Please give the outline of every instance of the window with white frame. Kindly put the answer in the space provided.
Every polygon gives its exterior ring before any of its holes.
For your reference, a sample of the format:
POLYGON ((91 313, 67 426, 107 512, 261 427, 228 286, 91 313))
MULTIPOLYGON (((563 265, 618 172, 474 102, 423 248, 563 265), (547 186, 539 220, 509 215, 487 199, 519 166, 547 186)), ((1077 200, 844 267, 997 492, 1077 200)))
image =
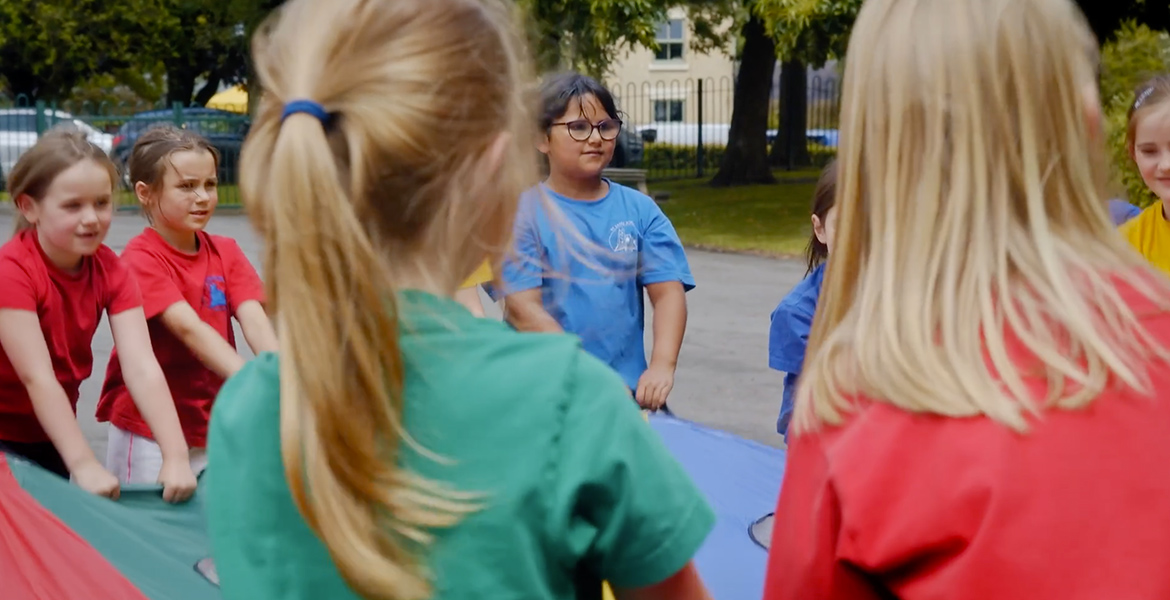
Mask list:
POLYGON ((684 45, 683 26, 683 19, 670 19, 669 21, 659 24, 656 33, 656 38, 659 48, 656 53, 656 60, 664 61, 669 60, 683 60, 684 45))
POLYGON ((654 122, 682 122, 684 119, 684 111, 683 100, 654 100, 653 104, 654 118, 654 122))

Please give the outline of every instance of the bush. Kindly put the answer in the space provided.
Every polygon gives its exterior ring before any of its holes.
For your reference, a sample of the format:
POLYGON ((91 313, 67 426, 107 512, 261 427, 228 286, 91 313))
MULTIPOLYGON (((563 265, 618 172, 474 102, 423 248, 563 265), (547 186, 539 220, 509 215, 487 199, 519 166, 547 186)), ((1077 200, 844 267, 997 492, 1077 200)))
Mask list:
POLYGON ((1170 72, 1170 36, 1164 31, 1156 31, 1130 21, 1123 24, 1111 41, 1103 46, 1101 56, 1102 77, 1101 82, 1102 105, 1105 112, 1106 130, 1114 184, 1124 189, 1129 201, 1143 207, 1157 200, 1151 191, 1147 188, 1128 153, 1125 142, 1128 110, 1134 99, 1135 88, 1151 76, 1170 72))
MULTIPOLYGON (((697 147, 659 143, 646 143, 644 149, 642 167, 648 171, 693 170, 697 168, 697 147)), ((712 172, 717 170, 725 150, 725 146, 704 144, 704 168, 712 172)))

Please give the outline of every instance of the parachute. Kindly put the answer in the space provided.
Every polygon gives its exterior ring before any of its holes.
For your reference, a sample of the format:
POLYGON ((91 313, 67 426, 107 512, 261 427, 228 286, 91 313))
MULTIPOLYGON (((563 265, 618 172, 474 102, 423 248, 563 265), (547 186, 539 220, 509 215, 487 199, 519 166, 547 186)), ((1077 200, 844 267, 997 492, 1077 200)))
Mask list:
MULTIPOLYGON (((19 457, 0 454, 0 576, 4 597, 25 600, 220 600, 200 494, 183 504, 166 504, 157 485, 122 485, 121 499, 114 501, 95 496, 19 457)), ((649 422, 708 498, 717 513, 717 525, 695 558, 699 572, 716 600, 756 600, 762 596, 767 551, 751 537, 752 524, 774 508, 783 473, 785 452, 674 417, 651 416, 649 422)))

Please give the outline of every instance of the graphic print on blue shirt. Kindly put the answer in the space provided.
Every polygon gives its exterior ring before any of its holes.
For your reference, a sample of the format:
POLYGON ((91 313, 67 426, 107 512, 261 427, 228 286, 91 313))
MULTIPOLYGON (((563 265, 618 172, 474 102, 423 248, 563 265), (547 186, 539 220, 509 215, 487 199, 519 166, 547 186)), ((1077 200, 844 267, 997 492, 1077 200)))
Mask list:
POLYGON ((223 276, 215 275, 205 277, 204 306, 217 311, 222 311, 227 310, 227 301, 225 289, 225 280, 223 276))
POLYGON ((777 431, 787 439, 787 431, 794 408, 794 393, 807 348, 808 339, 824 276, 825 265, 821 264, 790 291, 781 301, 772 313, 769 340, 769 368, 786 373, 781 408, 777 423, 777 431))
POLYGON ((608 364, 634 389, 647 366, 644 338, 644 286, 655 283, 678 280, 687 291, 695 286, 684 249, 670 221, 651 198, 632 189, 606 180, 610 190, 598 201, 580 201, 557 194, 542 184, 522 196, 516 222, 515 236, 516 256, 504 262, 501 274, 504 290, 496 290, 493 296, 541 288, 544 308, 565 331, 581 337, 584 349, 608 364), (549 197, 565 218, 551 218, 542 205, 541 190, 549 197), (590 245, 582 244, 566 226, 573 227, 590 245))

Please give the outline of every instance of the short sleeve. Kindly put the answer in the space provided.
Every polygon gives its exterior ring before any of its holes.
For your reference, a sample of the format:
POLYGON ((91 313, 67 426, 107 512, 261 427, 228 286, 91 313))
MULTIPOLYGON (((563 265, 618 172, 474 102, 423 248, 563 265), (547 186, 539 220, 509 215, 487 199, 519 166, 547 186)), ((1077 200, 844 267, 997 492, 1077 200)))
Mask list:
POLYGON ((680 281, 686 291, 693 289, 695 284, 683 246, 672 224, 658 206, 648 199, 648 217, 645 223, 640 260, 640 282, 642 286, 669 281, 680 281))
POLYGON ((799 373, 802 369, 803 361, 806 351, 813 318, 813 314, 807 314, 803 311, 797 310, 782 302, 772 314, 769 336, 768 363, 770 368, 788 373, 799 373))
POLYGON ((227 294, 233 313, 244 303, 250 301, 265 302, 265 292, 263 283, 257 272, 245 254, 233 239, 216 236, 216 247, 219 249, 227 271, 227 294))
POLYGON ((694 556, 714 526, 715 516, 706 500, 641 415, 619 376, 594 358, 583 353, 571 386, 562 432, 557 441, 555 483, 551 489, 554 530, 549 535, 569 559, 616 587, 642 587, 662 582, 682 569, 694 556))
POLYGON ((796 436, 789 450, 783 484, 775 513, 772 538, 768 559, 764 600, 792 600, 804 598, 815 598, 825 600, 864 600, 879 597, 860 571, 848 567, 846 562, 839 559, 837 551, 842 519, 839 500, 831 478, 827 459, 816 433, 796 436))
POLYGON ((105 306, 107 313, 111 316, 136 308, 141 307, 143 303, 138 284, 134 276, 121 259, 111 250, 103 246, 99 251, 97 257, 101 264, 100 272, 105 276, 106 301, 105 306))
POLYGON ((522 200, 520 210, 515 221, 513 247, 512 252, 505 256, 501 271, 502 289, 494 289, 492 295, 494 299, 498 300, 507 295, 541 287, 543 283, 543 275, 545 260, 541 239, 538 214, 540 198, 533 196, 529 196, 522 200))
POLYGON ((0 309, 13 309, 37 312, 38 306, 37 294, 32 275, 14 258, 10 256, 4 256, 0 261, 0 290, 4 291, 0 295, 0 309))
POLYGON ((127 269, 138 286, 146 319, 151 319, 161 314, 172 305, 185 300, 181 291, 172 278, 172 269, 159 256, 148 251, 129 248, 121 256, 121 262, 127 269))

